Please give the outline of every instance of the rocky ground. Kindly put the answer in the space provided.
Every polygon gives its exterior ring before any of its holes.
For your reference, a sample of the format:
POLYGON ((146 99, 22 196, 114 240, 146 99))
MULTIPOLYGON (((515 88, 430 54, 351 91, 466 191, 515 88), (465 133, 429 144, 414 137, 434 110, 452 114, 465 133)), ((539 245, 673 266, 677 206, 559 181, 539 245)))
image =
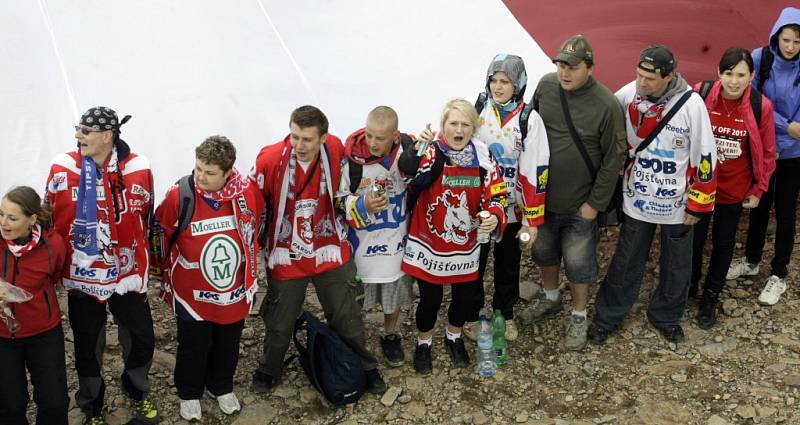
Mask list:
MULTIPOLYGON (((413 309, 408 309, 402 327, 408 361, 402 368, 382 367, 383 376, 392 389, 384 398, 366 394, 357 404, 338 409, 329 407, 310 386, 297 361, 287 368, 279 386, 268 396, 250 394, 248 386, 260 352, 264 326, 256 315, 247 320, 234 388, 244 406, 241 413, 226 418, 213 400, 203 399, 203 424, 420 424, 443 423, 484 424, 575 424, 800 424, 800 294, 796 282, 800 281, 797 265, 790 266, 790 288, 776 307, 760 307, 756 300, 766 277, 764 268, 759 276, 727 283, 719 324, 710 331, 699 330, 693 322, 698 303, 691 300, 683 322, 688 340, 680 344, 667 343, 647 324, 644 314, 647 299, 658 276, 657 261, 649 261, 641 296, 621 331, 613 335, 603 347, 589 346, 581 352, 567 352, 560 346, 567 312, 538 326, 521 328, 520 338, 510 344, 510 361, 491 379, 480 378, 475 368, 453 369, 441 343, 443 330, 435 337, 433 374, 424 378, 415 374, 410 362, 414 341, 413 309)), ((182 424, 172 374, 176 344, 174 319, 154 291, 151 295, 156 325, 157 349, 151 373, 154 395, 166 424, 182 424)), ((130 420, 128 400, 120 393, 121 354, 114 325, 109 326, 104 375, 107 383, 108 423, 123 424, 130 420)), ((539 290, 537 269, 528 258, 524 259, 522 297, 529 299, 539 290)), ((366 313, 368 336, 372 349, 379 353, 377 341, 382 323, 381 312, 366 313)), ((599 256, 604 269, 613 251, 616 229, 604 235, 599 256)), ((76 389, 71 333, 67 331, 67 352, 71 394, 76 389)), ((321 313, 312 290, 305 308, 321 313)), ((70 412, 70 423, 80 423, 81 412, 73 406, 70 412)), ((524 299, 518 309, 528 304, 524 299)))

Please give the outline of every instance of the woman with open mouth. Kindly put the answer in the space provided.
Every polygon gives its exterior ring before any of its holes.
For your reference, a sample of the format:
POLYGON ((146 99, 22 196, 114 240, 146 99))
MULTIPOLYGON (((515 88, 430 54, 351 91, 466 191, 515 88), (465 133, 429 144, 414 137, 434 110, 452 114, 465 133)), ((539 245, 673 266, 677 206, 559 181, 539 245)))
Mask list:
POLYGON ((421 374, 430 374, 432 370, 431 352, 433 333, 438 311, 442 303, 444 285, 451 285, 452 300, 449 306, 446 328, 445 347, 455 367, 463 368, 469 366, 469 358, 461 333, 472 298, 479 267, 480 237, 486 238, 491 232, 499 237, 505 225, 504 199, 507 194, 506 187, 496 163, 491 158, 486 144, 473 142, 472 138, 479 125, 478 115, 473 105, 462 98, 447 102, 441 117, 441 132, 435 136, 429 125, 422 131, 414 149, 404 150, 398 166, 409 182, 408 208, 411 216, 402 270, 417 279, 421 297, 416 312, 418 339, 414 357, 414 369, 421 374))

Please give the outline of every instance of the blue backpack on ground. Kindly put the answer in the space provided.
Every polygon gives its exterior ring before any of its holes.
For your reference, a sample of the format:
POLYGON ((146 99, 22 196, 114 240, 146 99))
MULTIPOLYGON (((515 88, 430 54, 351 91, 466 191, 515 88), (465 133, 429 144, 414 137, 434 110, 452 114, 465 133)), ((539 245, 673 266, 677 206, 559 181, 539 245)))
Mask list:
POLYGON ((301 365, 312 385, 334 406, 339 406, 356 402, 365 393, 366 378, 361 359, 338 335, 335 331, 305 310, 295 322, 294 333, 294 343, 299 355, 288 358, 286 362, 290 362, 294 357, 298 357, 301 365), (298 340, 298 331, 306 329, 306 346, 298 340))

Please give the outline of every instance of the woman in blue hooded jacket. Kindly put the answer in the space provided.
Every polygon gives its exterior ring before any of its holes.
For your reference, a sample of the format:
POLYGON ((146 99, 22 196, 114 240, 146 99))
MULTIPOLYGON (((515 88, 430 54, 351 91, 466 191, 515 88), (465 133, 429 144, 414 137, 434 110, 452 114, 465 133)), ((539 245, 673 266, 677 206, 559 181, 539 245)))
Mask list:
POLYGON ((751 84, 773 102, 778 156, 776 169, 767 192, 763 196, 757 208, 753 209, 750 214, 745 257, 733 263, 728 270, 727 279, 732 280, 742 275, 757 275, 762 256, 770 210, 774 202, 777 223, 775 241, 775 251, 771 266, 771 273, 758 299, 761 304, 770 305, 776 304, 786 289, 787 268, 794 244, 797 199, 800 191, 800 106, 800 8, 784 8, 770 32, 769 44, 754 51, 755 77, 751 84))

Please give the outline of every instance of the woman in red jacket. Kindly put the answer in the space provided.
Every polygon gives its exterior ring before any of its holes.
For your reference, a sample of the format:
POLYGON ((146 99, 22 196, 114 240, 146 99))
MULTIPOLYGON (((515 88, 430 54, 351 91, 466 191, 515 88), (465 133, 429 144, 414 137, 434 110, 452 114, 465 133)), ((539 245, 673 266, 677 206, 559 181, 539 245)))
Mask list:
MULTIPOLYGON (((726 50, 719 63, 719 80, 713 83, 708 93, 703 93, 702 84, 697 84, 694 89, 701 92, 705 98, 717 144, 718 158, 717 179, 718 183, 712 229, 712 251, 697 317, 697 324, 702 329, 710 329, 716 323, 716 308, 734 252, 736 231, 743 208, 749 209, 757 207, 761 196, 767 191, 770 179, 775 167, 776 154, 773 109, 771 101, 752 87, 750 83, 754 76, 754 64, 750 52, 745 49, 733 47, 726 50), (760 118, 758 122, 752 106, 759 97, 761 104, 760 118)), ((708 215, 695 225, 692 270, 692 285, 689 293, 697 294, 701 272, 703 248, 706 240, 710 219, 708 215)))
POLYGON ((33 397, 37 407, 36 423, 44 425, 59 424, 67 425, 69 400, 67 392, 64 339, 59 307, 54 286, 60 277, 65 257, 65 247, 62 237, 46 228, 50 220, 50 209, 41 204, 41 198, 31 187, 22 186, 11 189, 0 202, 0 279, 31 294, 32 298, 26 302, 12 303, 9 299, 9 292, 0 287, 0 304, 8 303, 18 325, 14 326, 8 321, 0 321, 0 364, 3 368, 2 378, 4 382, 0 386, 0 424, 28 424, 26 413, 28 401, 26 366, 33 385, 33 397))

